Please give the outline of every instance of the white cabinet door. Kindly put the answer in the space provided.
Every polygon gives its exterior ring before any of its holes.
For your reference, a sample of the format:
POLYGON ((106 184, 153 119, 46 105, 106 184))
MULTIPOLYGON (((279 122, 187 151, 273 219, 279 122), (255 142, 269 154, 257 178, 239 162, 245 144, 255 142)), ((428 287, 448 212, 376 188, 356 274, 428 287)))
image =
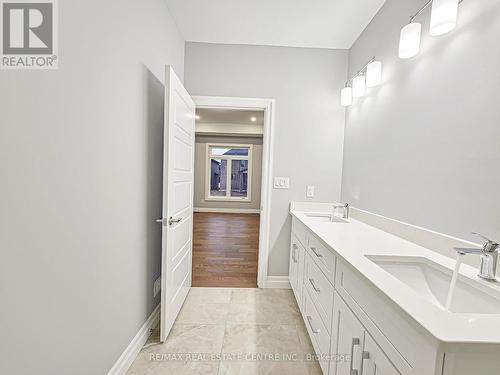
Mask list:
POLYGON ((334 311, 334 328, 337 327, 337 335, 332 334, 332 353, 335 357, 331 360, 330 375, 361 375, 361 356, 364 343, 365 329, 339 295, 335 292, 334 311))
POLYGON ((289 271, 289 281, 292 288, 295 294, 297 299, 299 298, 297 291, 298 272, 299 252, 299 246, 296 238, 292 233, 291 242, 290 252, 289 271))
POLYGON ((362 354, 362 364, 363 368, 362 375, 401 375, 397 370, 392 364, 380 348, 367 332, 365 336, 364 350, 362 354))

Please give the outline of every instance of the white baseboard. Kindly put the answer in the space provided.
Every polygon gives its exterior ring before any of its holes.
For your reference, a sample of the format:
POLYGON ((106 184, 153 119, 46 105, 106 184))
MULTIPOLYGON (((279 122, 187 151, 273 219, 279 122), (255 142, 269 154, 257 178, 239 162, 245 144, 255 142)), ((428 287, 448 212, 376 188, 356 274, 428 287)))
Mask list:
POLYGON ((251 214, 260 213, 260 209, 248 209, 228 208, 210 208, 200 207, 196 207, 192 210, 195 212, 202 212, 223 213, 236 213, 251 214))
POLYGON ((264 288, 274 288, 287 289, 291 289, 288 276, 267 276, 266 279, 264 288))
POLYGON ((150 331, 158 322, 160 314, 160 303, 154 310, 135 336, 125 350, 118 359, 108 373, 108 375, 125 375, 127 371, 150 336, 150 331))

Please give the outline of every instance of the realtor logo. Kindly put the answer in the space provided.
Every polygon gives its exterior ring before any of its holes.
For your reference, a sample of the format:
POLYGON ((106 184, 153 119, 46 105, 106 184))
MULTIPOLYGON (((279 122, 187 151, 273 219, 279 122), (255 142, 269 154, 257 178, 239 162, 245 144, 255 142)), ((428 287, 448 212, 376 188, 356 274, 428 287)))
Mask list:
POLYGON ((19 0, 0 0, 0 17, 2 24, 1 30, 2 34, 1 41, 0 68, 5 69, 57 69, 58 65, 57 36, 57 9, 55 0, 32 0, 28 2, 19 0))

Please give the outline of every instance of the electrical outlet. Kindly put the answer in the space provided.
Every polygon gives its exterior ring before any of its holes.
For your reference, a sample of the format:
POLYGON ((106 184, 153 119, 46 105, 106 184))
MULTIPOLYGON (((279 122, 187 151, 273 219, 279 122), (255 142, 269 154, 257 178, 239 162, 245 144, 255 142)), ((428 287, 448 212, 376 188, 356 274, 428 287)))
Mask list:
POLYGON ((159 292, 160 292, 161 288, 161 276, 155 280, 153 288, 153 297, 156 297, 159 292))
POLYGON ((307 186, 307 190, 306 194, 307 198, 313 198, 315 193, 315 186, 309 185, 307 186))

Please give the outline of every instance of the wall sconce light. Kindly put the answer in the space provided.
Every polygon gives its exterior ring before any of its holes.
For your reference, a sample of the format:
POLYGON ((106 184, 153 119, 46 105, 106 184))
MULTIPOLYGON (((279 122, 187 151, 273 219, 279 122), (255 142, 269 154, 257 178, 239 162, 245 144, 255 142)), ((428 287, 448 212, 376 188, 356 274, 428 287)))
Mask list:
POLYGON ((400 37, 399 52, 398 56, 402 59, 410 58, 418 54, 420 49, 421 31, 421 24, 414 21, 428 6, 432 4, 430 27, 430 36, 437 36, 445 34, 452 30, 456 27, 458 14, 458 10, 459 4, 464 0, 428 0, 425 5, 420 8, 415 14, 410 17, 410 23, 402 28, 400 37))
MULTIPOLYGON (((408 59, 417 55, 420 51, 422 24, 414 21, 427 7, 432 6, 429 35, 434 36, 444 35, 454 29, 457 25, 458 9, 463 0, 428 0, 415 14, 410 17, 410 22, 401 29, 398 56, 402 59, 408 59)), ((341 91, 341 106, 349 106, 353 103, 353 98, 359 98, 365 95, 367 88, 375 87, 381 83, 382 79, 382 63, 373 57, 354 77, 347 81, 345 86, 341 91), (352 87, 349 86, 352 81, 352 87)))
POLYGON ((366 92, 366 80, 364 75, 359 75, 355 77, 354 76, 352 83, 352 89, 353 97, 355 98, 359 98, 364 96, 366 92))
POLYGON ((373 57, 368 62, 361 70, 356 73, 356 75, 347 81, 345 87, 341 89, 341 105, 345 107, 352 105, 353 102, 353 98, 359 98, 365 95, 368 88, 374 87, 380 84, 382 80, 382 63, 373 57))
POLYGON ((366 86, 369 88, 374 87, 380 84, 382 80, 382 63, 379 61, 373 61, 367 65, 366 70, 366 86))
POLYGON ((352 92, 352 88, 350 87, 344 87, 341 91, 341 106, 345 106, 343 107, 350 106, 352 103, 353 97, 352 92))
POLYGON ((436 36, 443 35, 449 32, 455 28, 457 23, 459 0, 434 0, 432 4, 432 8, 430 26, 430 36, 436 36))
POLYGON ((421 35, 421 24, 417 22, 412 22, 402 28, 400 36, 399 51, 398 56, 402 59, 407 59, 415 56, 419 53, 420 49, 421 35))

